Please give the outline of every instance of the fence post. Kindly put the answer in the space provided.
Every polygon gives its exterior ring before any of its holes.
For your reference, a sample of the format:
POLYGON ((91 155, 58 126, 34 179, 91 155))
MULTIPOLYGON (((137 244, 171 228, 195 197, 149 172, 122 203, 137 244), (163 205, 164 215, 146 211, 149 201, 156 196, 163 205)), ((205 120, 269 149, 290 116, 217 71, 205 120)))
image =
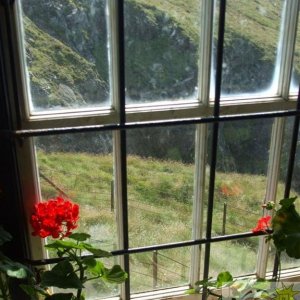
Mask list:
POLYGON ((115 211, 114 210, 114 182, 112 179, 111 184, 111 212, 115 211))
POLYGON ((227 210, 227 204, 225 201, 223 211, 223 221, 222 230, 222 234, 225 235, 226 231, 226 226, 227 210))
POLYGON ((158 252, 159 251, 155 250, 153 252, 153 288, 156 288, 157 287, 157 283, 158 269, 158 252))

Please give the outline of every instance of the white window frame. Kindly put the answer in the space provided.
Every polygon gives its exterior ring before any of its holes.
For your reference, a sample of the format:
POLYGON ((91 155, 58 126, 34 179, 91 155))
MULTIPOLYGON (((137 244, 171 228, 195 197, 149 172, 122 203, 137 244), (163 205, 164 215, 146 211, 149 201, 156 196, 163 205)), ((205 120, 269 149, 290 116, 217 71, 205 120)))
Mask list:
MULTIPOLYGON (((117 15, 119 0, 109 0, 107 10, 109 29, 110 50, 109 55, 110 59, 112 99, 112 107, 97 109, 84 109, 69 111, 45 112, 31 115, 28 104, 28 83, 25 79, 24 52, 22 42, 22 27, 20 26, 18 0, 10 6, 11 40, 14 45, 18 45, 11 54, 7 49, 5 55, 13 58, 16 63, 13 72, 22 76, 15 76, 18 96, 22 107, 14 106, 15 114, 15 128, 21 130, 27 130, 59 128, 98 125, 119 124, 120 104, 118 62, 119 45, 118 40, 118 20, 117 15), (18 125, 18 116, 21 121, 18 125)), ((165 121, 184 118, 188 119, 208 117, 213 115, 213 109, 214 105, 209 97, 213 26, 214 6, 214 0, 202 0, 201 15, 202 28, 199 52, 199 77, 198 88, 200 92, 199 98, 187 102, 183 101, 156 103, 141 105, 126 105, 126 124, 145 122, 165 121)), ((286 111, 296 107, 296 95, 289 95, 298 18, 300 4, 300 0, 287 0, 282 26, 283 30, 280 53, 281 53, 278 92, 279 96, 263 97, 248 97, 232 98, 221 102, 221 115, 250 114, 248 113, 286 111)), ((194 179, 195 185, 193 209, 193 239, 203 238, 202 223, 204 211, 203 207, 208 125, 199 123, 196 127, 195 175, 194 179)), ((27 138, 20 141, 18 145, 18 156, 24 158, 19 160, 19 168, 22 175, 22 189, 25 209, 28 213, 32 205, 40 199, 39 180, 33 142, 32 138, 27 138)), ((278 117, 273 125, 267 180, 266 200, 275 202, 278 179, 280 156, 280 150, 284 129, 284 120, 278 117)), ((120 177, 120 133, 116 131, 113 138, 114 145, 115 171, 115 199, 119 199, 118 210, 119 243, 123 246, 122 226, 124 221, 122 215, 122 181, 120 177)), ((200 273, 201 248, 196 246, 192 248, 192 256, 190 282, 194 282, 199 279, 200 273)), ((261 243, 258 258, 257 274, 261 277, 265 275, 267 257, 268 253, 266 244, 261 243)), ((32 259, 38 259, 44 256, 43 248, 36 239, 31 239, 29 235, 32 250, 32 259)), ((122 289, 121 294, 124 300, 126 292, 122 289)), ((0 16, 4 13, 0 5, 0 16)), ((2 27, 2 22, 0 17, 0 27, 2 27)))

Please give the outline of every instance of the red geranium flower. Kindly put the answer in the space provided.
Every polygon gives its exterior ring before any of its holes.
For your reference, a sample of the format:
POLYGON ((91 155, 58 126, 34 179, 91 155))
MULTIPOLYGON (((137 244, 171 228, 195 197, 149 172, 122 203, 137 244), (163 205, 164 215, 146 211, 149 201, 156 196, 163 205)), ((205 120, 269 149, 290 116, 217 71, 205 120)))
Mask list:
POLYGON ((76 221, 77 222, 79 218, 79 205, 61 197, 57 197, 44 202, 40 202, 35 205, 35 212, 32 214, 30 222, 34 230, 32 234, 36 236, 37 235, 43 238, 50 236, 54 238, 63 238, 70 235, 72 230, 77 227, 76 221))
POLYGON ((268 215, 268 216, 263 217, 259 219, 256 227, 252 229, 253 234, 254 233, 259 232, 268 232, 266 231, 270 229, 271 223, 270 225, 271 216, 268 215))

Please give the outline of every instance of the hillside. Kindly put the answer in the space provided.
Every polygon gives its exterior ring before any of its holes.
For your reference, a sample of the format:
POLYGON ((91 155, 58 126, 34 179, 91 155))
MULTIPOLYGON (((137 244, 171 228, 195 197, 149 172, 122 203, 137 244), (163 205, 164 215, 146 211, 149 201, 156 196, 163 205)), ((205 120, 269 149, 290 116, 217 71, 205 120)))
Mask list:
MULTIPOLYGON (((108 32, 105 13, 105 5, 103 0, 94 0, 92 3, 86 0, 66 1, 62 2, 55 0, 44 2, 36 0, 31 1, 25 0, 22 4, 25 16, 25 30, 27 45, 27 55, 30 75, 32 79, 32 91, 36 107, 46 108, 100 104, 107 100, 109 88, 108 73, 107 40, 108 32)), ((199 39, 200 13, 196 0, 127 0, 125 7, 126 85, 128 100, 135 102, 155 101, 161 99, 181 99, 193 97, 197 83, 198 70, 197 61, 199 39)), ((228 1, 227 16, 226 46, 224 60, 224 70, 223 91, 228 93, 251 92, 269 85, 272 76, 277 44, 281 1, 239 1, 239 6, 233 1, 228 1)), ((300 72, 299 51, 296 56, 296 72, 300 72)))

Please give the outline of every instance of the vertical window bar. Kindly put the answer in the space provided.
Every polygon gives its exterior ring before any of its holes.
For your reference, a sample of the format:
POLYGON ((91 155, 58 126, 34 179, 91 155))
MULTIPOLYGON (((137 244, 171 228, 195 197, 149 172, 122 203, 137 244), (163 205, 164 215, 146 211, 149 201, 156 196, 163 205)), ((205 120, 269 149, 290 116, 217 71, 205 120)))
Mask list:
MULTIPOLYGON (((119 114, 119 124, 124 125, 126 121, 125 102, 125 63, 124 40, 124 0, 114 0, 112 1, 108 1, 108 14, 110 22, 110 53, 111 83, 113 88, 112 101, 115 108, 119 114)), ((114 131, 114 152, 115 160, 114 164, 115 180, 115 198, 117 202, 117 218, 120 246, 125 250, 129 248, 128 219, 127 186, 127 167, 126 136, 126 130, 114 131)), ((121 288, 121 299, 130 299, 130 277, 129 276, 121 288)), ((125 271, 129 274, 129 255, 125 255, 121 257, 121 264, 125 271)))
MULTIPOLYGON (((119 109, 119 121, 120 125, 124 125, 126 121, 125 102, 125 58, 124 35, 124 0, 119 0, 116 5, 117 7, 117 16, 116 21, 118 24, 117 30, 118 42, 118 47, 117 51, 118 55, 118 73, 119 81, 118 79, 119 87, 118 91, 119 95, 118 103, 119 109)), ((123 248, 128 250, 129 246, 128 221, 128 212, 127 189, 127 162, 126 139, 126 130, 120 130, 117 136, 119 141, 119 155, 120 159, 118 168, 120 176, 121 194, 121 200, 120 198, 122 208, 120 212, 122 215, 122 226, 123 248)), ((130 299, 130 288, 129 255, 127 254, 123 256, 124 269, 128 274, 128 278, 124 284, 125 289, 121 289, 121 297, 125 299, 130 299)))
MULTIPOLYGON (((276 118, 273 125, 268 166, 267 181, 265 198, 264 203, 271 201, 275 202, 279 175, 282 144, 284 131, 285 119, 283 118, 276 118)), ((265 278, 267 265, 269 242, 267 244, 264 237, 260 237, 259 244, 256 271, 258 278, 265 278)))
MULTIPOLYGON (((290 191, 292 182, 294 166, 297 147, 298 136, 299 132, 300 116, 298 115, 296 116, 295 116, 293 129, 291 146, 290 151, 288 166, 286 177, 285 185, 284 198, 288 198, 290 194, 290 191)), ((279 262, 279 258, 276 254, 275 259, 273 271, 273 278, 277 278, 278 274, 279 262)), ((297 102, 297 106, 296 108, 298 112, 300 109, 300 83, 299 85, 297 102)))
MULTIPOLYGON (((226 8, 226 0, 220 0, 220 6, 218 36, 217 56, 216 75, 215 99, 214 108, 214 117, 218 117, 220 110, 220 101, 221 89, 222 71, 223 51, 224 43, 225 22, 226 8)), ((212 225, 213 209, 214 199, 215 177, 216 169, 217 153, 218 137, 219 125, 218 121, 213 123, 212 144, 212 149, 210 171, 208 200, 207 221, 206 238, 209 239, 211 238, 212 225)), ((207 279, 209 274, 210 250, 210 243, 205 245, 204 275, 204 279, 207 279)), ((207 298, 206 297, 206 293, 203 294, 203 299, 207 298)))
POLYGON ((278 90, 280 96, 281 94, 283 98, 288 99, 289 93, 292 70, 293 64, 292 65, 293 60, 295 45, 297 29, 299 8, 300 8, 300 0, 290 0, 285 2, 285 12, 283 21, 282 25, 282 29, 280 43, 281 51, 278 52, 281 53, 281 58, 279 78, 279 85, 278 90))

